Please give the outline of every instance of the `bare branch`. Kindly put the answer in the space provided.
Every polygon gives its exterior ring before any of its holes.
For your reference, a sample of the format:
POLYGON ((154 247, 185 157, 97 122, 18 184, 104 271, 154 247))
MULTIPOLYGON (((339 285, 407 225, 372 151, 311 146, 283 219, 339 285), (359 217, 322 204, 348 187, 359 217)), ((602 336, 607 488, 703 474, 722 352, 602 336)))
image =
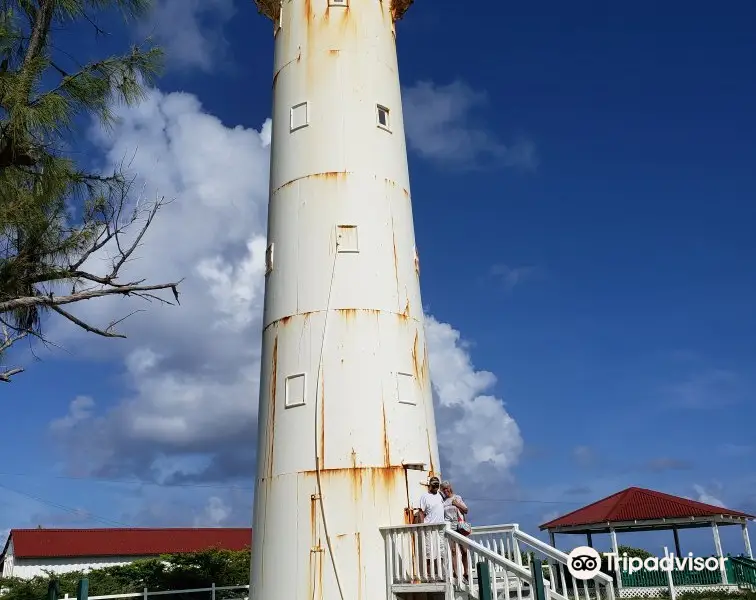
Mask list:
POLYGON ((122 318, 112 322, 109 326, 109 329, 114 327, 123 322, 130 317, 140 312, 144 312, 141 310, 135 310, 130 313, 122 318))
MULTIPOLYGON (((171 289, 176 297, 178 293, 177 288, 183 280, 177 282, 147 286, 137 285, 125 285, 108 288, 92 289, 62 296, 55 296, 51 294, 44 296, 31 296, 16 298, 0 303, 0 312, 5 312, 21 308, 26 308, 34 306, 42 306, 50 308, 99 297, 119 294, 128 296, 137 292, 144 292, 171 289)), ((173 305, 169 300, 160 299, 163 303, 173 305)))
POLYGON ((144 224, 133 243, 125 252, 121 251, 121 258, 114 266, 110 276, 117 274, 120 269, 139 244, 158 211, 164 202, 164 197, 154 203, 144 224))
POLYGON ((87 331, 104 337, 115 338, 126 338, 126 336, 112 331, 114 324, 113 322, 104 330, 89 325, 85 322, 79 319, 70 313, 57 306, 52 306, 51 309, 55 312, 61 315, 81 328, 87 331))
POLYGON ((15 375, 19 373, 24 372, 24 369, 17 367, 0 373, 0 382, 10 382, 10 378, 15 375))
POLYGON ((82 255, 79 260, 72 264, 71 268, 75 270, 80 268, 90 256, 102 248, 113 238, 108 223, 103 229, 96 239, 94 244, 86 251, 82 255))
POLYGON ((120 270, 137 248, 160 208, 167 203, 163 196, 158 200, 147 210, 140 211, 138 202, 133 214, 126 223, 121 223, 121 216, 127 201, 130 185, 126 185, 122 191, 121 196, 108 210, 108 214, 104 214, 105 222, 93 245, 81 254, 78 260, 69 266, 69 271, 76 271, 95 253, 112 241, 116 244, 119 258, 114 261, 110 273, 99 282, 110 284, 116 279, 120 270), (121 236, 128 227, 137 221, 141 212, 147 212, 147 216, 133 243, 125 251, 121 246, 121 236))
MULTIPOLYGON (((1 345, 0 343, 0 355, 11 347, 15 343, 26 337, 29 333, 26 331, 17 332, 13 333, 9 332, 7 325, 3 322, 3 340, 1 345)), ((10 378, 15 375, 24 371, 24 369, 19 367, 8 369, 0 373, 0 382, 10 382, 10 378)))
POLYGON ((27 336, 29 332, 26 331, 18 332, 14 334, 9 333, 7 326, 3 325, 3 341, 0 345, 0 355, 7 350, 14 344, 27 336))

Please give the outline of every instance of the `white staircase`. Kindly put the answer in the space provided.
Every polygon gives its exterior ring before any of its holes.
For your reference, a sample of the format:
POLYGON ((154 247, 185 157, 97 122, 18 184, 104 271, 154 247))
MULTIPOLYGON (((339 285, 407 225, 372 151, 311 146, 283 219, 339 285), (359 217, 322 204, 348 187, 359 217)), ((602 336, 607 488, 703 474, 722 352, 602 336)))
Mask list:
POLYGON ((387 600, 418 599, 422 597, 428 600, 444 597, 445 600, 480 600, 476 566, 480 561, 487 564, 491 574, 493 600, 535 600, 532 559, 541 559, 545 596, 545 600, 615 600, 613 580, 601 572, 588 581, 578 581, 571 578, 567 569, 567 555, 542 541, 521 531, 517 524, 474 527, 470 536, 465 537, 447 529, 442 525, 408 525, 381 529, 385 544, 387 583, 387 600), (463 572, 463 551, 466 551, 466 560, 470 577, 468 583, 452 576, 455 573, 461 576, 463 572))

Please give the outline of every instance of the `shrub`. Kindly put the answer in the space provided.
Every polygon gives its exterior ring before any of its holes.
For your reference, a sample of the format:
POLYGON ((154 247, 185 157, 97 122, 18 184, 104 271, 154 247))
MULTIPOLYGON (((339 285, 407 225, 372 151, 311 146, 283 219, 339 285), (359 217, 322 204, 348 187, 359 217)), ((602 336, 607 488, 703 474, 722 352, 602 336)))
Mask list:
MULTIPOLYGON (((13 578, 0 579, 1 600, 44 600, 51 580, 58 580, 61 595, 68 594, 75 598, 78 581, 83 577, 89 579, 89 595, 106 595, 139 592, 146 588, 152 591, 162 591, 203 588, 209 588, 214 584, 218 586, 247 585, 249 580, 250 551, 211 550, 202 552, 171 555, 136 561, 130 564, 90 570, 86 573, 76 572, 38 576, 28 580, 13 578)), ((204 600, 211 595, 207 594, 171 595, 170 600, 204 600)), ((216 600, 233 597, 239 597, 239 591, 217 591, 216 600)))

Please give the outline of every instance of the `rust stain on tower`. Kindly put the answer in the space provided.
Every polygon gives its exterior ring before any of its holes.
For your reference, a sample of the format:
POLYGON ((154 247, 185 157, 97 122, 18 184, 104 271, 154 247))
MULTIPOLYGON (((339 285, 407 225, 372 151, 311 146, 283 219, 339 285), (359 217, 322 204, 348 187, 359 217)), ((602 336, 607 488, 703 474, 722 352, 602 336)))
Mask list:
POLYGON ((390 446, 386 413, 385 402, 382 406, 383 434, 383 438, 384 466, 391 466, 390 451, 390 446))
POLYGON ((270 391, 269 408, 269 416, 268 436, 269 440, 268 453, 268 463, 266 472, 269 480, 273 477, 274 448, 275 434, 276 404, 277 388, 277 380, 278 340, 278 336, 275 337, 272 355, 270 391))

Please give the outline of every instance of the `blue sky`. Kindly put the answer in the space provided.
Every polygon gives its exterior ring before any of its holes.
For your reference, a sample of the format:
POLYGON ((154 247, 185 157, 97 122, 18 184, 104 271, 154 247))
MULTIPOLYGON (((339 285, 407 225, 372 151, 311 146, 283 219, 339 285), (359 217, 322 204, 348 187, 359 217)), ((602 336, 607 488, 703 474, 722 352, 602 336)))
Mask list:
MULTIPOLYGON (((518 522, 531 534, 542 521, 634 484, 756 513, 754 422, 756 415, 756 236, 756 112, 756 45, 752 34, 756 8, 746 1, 728 3, 728 12, 703 2, 645 2, 614 7, 546 1, 528 4, 494 3, 483 13, 446 0, 417 1, 397 28, 416 229, 422 264, 422 293, 431 322, 431 367, 437 390, 443 459, 478 522, 518 522), (478 464, 468 457, 476 447, 492 448, 494 464, 478 464)), ((138 148, 135 165, 146 192, 177 198, 146 245, 140 269, 155 277, 188 276, 182 309, 150 308, 124 325, 128 342, 85 339, 56 322, 47 329, 66 350, 40 351, 41 363, 16 355, 29 369, 4 390, 5 429, 0 486, 0 529, 42 525, 237 525, 251 522, 259 311, 262 291, 258 250, 267 192, 266 120, 271 113, 272 29, 247 0, 161 1, 151 21, 98 42, 86 28, 64 38, 68 52, 105 54, 149 32, 169 49, 170 68, 142 108, 121 111, 125 122, 109 137, 92 129, 85 147, 90 160, 107 165, 138 148), (235 334, 218 330, 233 321, 235 334)), ((90 318, 103 319, 126 305, 105 302, 80 309, 90 318)), ((711 552, 708 533, 683 533, 690 550, 711 552)), ((655 550, 672 535, 631 537, 626 541, 655 550)), ((724 533, 725 549, 742 551, 737 532, 724 533)))

